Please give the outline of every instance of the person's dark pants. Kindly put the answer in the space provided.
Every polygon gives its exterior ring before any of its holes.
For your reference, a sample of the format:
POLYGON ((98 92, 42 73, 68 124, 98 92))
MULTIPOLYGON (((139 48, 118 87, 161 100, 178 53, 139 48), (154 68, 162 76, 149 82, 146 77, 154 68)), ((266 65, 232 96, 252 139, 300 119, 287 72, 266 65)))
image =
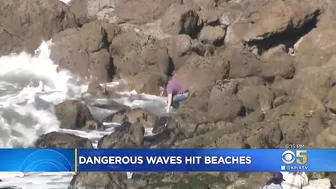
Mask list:
POLYGON ((189 95, 189 94, 188 90, 187 92, 179 94, 174 95, 172 101, 172 107, 176 109, 180 108, 179 107, 179 104, 180 102, 185 100, 188 99, 189 95))

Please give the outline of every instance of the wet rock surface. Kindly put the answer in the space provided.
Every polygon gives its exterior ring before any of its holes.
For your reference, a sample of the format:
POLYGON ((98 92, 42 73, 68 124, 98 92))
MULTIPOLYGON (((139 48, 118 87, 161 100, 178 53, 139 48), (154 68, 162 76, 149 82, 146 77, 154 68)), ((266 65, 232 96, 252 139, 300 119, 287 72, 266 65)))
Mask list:
POLYGON ((89 120, 93 120, 93 118, 89 110, 86 105, 76 100, 69 100, 56 105, 55 106, 55 112, 57 117, 61 123, 61 128, 73 129, 77 129, 81 128, 85 126, 87 121, 89 120))

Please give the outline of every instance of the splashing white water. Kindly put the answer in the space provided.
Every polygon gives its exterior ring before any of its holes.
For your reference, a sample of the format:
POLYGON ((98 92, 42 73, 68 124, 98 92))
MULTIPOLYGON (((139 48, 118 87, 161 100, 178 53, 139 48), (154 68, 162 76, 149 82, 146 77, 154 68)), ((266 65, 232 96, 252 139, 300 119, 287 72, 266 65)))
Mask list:
POLYGON ((70 83, 71 73, 67 71, 57 71, 57 67, 49 57, 50 53, 49 47, 53 43, 49 41, 47 42, 42 42, 41 46, 36 50, 37 55, 31 55, 24 52, 0 57, 0 66, 1 64, 0 74, 0 147, 6 148, 19 147, 27 147, 31 145, 39 135, 59 129, 59 122, 54 114, 53 105, 61 102, 66 99, 78 97, 82 92, 86 91, 87 86, 77 86, 70 83))
MULTIPOLYGON (((79 99, 87 89, 87 85, 77 85, 71 82, 74 78, 70 72, 65 70, 57 71, 58 66, 53 64, 52 60, 49 58, 52 41, 42 42, 41 46, 35 51, 35 55, 31 55, 26 53, 14 54, 0 57, 0 147, 4 148, 25 147, 32 145, 38 136, 53 131, 59 131, 67 133, 71 133, 82 137, 89 138, 95 146, 98 140, 104 135, 111 133, 115 129, 109 128, 104 131, 86 131, 59 129, 60 124, 54 113, 54 105, 68 99, 79 99)), ((12 187, 24 189, 64 189, 68 187, 74 173, 9 173, 0 173, 0 187, 12 187)), ((122 98, 115 100, 133 108, 141 107, 154 110, 163 109, 165 102, 163 98, 144 94, 138 94, 134 92, 121 92, 122 98)), ((104 111, 110 114, 114 110, 106 110, 97 108, 93 114, 100 114, 104 111)), ((119 82, 105 84, 109 87, 118 87, 119 82)), ((109 103, 108 100, 97 99, 96 102, 109 103)), ((151 135, 151 129, 146 129, 146 134, 151 135)))
MULTIPOLYGON (((114 131, 114 128, 109 128, 104 131, 85 131, 62 129, 59 128, 60 124, 54 113, 54 105, 68 99, 78 99, 87 89, 87 85, 77 85, 71 82, 73 75, 69 72, 65 70, 57 71, 58 66, 53 64, 52 60, 49 58, 52 41, 42 42, 41 46, 35 51, 35 55, 31 55, 26 53, 14 54, 0 57, 0 148, 26 147, 31 146, 38 136, 53 131, 57 131, 74 134, 82 137, 89 138, 93 143, 95 147, 99 138, 114 131)), ((22 189, 66 189, 69 185, 74 173, 16 173, 0 172, 0 187, 10 187, 22 189)), ((144 94, 138 94, 134 92, 121 92, 123 97, 115 100, 133 108, 142 107, 155 111, 164 109, 165 101, 163 98, 144 94)), ((111 113, 115 110, 108 110, 89 107, 94 115, 102 115, 111 113)), ((118 86, 119 82, 108 83, 109 87, 118 86)), ((152 134, 150 128, 146 130, 146 135, 152 134)), ((69 4, 71 0, 62 0, 64 3, 69 4)), ((106 99, 104 103, 109 103, 106 99)))
POLYGON ((60 0, 66 4, 69 4, 71 1, 72 0, 60 0))

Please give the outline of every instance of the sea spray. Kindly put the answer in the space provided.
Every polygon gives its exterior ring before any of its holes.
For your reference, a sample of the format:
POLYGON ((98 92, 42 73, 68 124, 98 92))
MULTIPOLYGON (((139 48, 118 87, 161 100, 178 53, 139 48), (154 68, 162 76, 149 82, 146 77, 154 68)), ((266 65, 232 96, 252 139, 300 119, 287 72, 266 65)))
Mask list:
POLYGON ((25 52, 0 57, 0 66, 1 64, 0 74, 0 147, 8 148, 17 147, 26 147, 31 146, 38 136, 49 132, 58 130, 60 124, 54 113, 53 105, 61 102, 67 99, 75 98, 81 95, 85 90, 85 86, 77 86, 69 82, 72 77, 71 73, 66 70, 57 71, 57 67, 49 57, 50 51, 51 41, 43 42, 35 52, 35 55, 31 55, 25 52))
MULTIPOLYGON (((50 48, 52 41, 42 42, 40 47, 35 51, 35 56, 24 52, 0 57, 0 147, 8 148, 17 147, 28 147, 41 135, 53 131, 57 131, 74 134, 83 137, 88 138, 93 141, 93 145, 96 146, 99 139, 105 135, 110 134, 114 131, 112 127, 102 131, 87 131, 63 129, 58 128, 60 124, 55 115, 53 109, 54 105, 68 99, 78 99, 82 97, 83 92, 87 90, 87 85, 79 85, 70 80, 77 80, 69 71, 63 70, 57 71, 57 67, 50 58, 50 48)), ((7 173, 0 173, 0 187, 10 187, 14 186, 23 189, 28 189, 32 188, 39 189, 64 189, 68 187, 74 173, 7 173)), ((144 107, 155 110, 162 109, 166 106, 164 98, 151 95, 141 94, 134 92, 123 91, 121 94, 122 98, 115 100, 126 104, 133 108, 140 107, 144 107)), ((107 85, 116 89, 115 91, 119 91, 118 84, 123 82, 114 82, 107 85)), ((146 128, 146 135, 152 135, 151 128, 146 128)), ((126 177, 131 178, 133 174, 128 172, 126 177)), ((91 112, 95 114, 100 112, 91 112)))

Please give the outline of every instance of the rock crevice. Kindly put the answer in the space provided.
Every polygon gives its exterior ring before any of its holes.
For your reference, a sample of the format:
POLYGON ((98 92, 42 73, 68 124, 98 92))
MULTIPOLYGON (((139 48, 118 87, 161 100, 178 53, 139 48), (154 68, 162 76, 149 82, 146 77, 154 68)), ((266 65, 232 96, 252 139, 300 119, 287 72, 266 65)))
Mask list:
POLYGON ((285 49, 287 53, 292 53, 294 52, 290 52, 294 50, 294 46, 300 39, 306 35, 315 28, 317 27, 318 20, 319 14, 320 16, 321 12, 319 9, 312 14, 307 17, 305 21, 302 21, 305 23, 302 23, 300 27, 293 27, 290 23, 283 31, 275 33, 266 33, 260 36, 255 37, 254 39, 250 39, 249 41, 245 41, 244 44, 247 48, 251 49, 252 48, 256 48, 258 52, 259 55, 261 55, 265 52, 274 47, 276 47, 280 45, 285 45, 285 49))

